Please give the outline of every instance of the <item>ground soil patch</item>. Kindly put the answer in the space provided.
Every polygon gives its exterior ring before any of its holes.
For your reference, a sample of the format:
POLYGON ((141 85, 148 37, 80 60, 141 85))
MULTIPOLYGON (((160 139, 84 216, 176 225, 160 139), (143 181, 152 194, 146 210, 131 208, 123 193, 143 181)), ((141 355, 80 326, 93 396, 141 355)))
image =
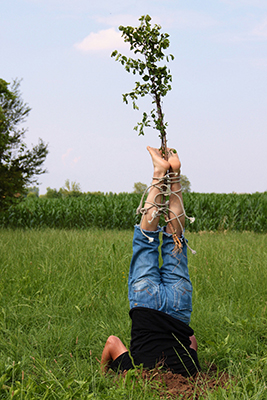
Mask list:
MULTIPOLYGON (((179 374, 175 374, 170 371, 166 372, 159 370, 150 371, 144 370, 141 373, 142 378, 149 381, 159 393, 163 397, 171 399, 181 399, 186 400, 193 399, 197 400, 197 399, 205 397, 205 392, 208 390, 212 391, 219 387, 225 388, 229 386, 231 379, 227 373, 217 371, 216 367, 207 372, 200 372, 193 377, 186 378, 179 374)), ((125 376, 127 372, 125 371, 123 375, 125 376)))

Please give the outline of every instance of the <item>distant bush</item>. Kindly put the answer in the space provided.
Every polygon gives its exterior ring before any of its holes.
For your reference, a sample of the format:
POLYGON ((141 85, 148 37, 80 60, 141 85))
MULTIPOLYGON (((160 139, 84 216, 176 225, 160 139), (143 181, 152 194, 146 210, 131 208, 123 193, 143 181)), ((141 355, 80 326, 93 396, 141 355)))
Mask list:
MULTIPOLYGON (((105 194, 96 192, 85 194, 78 197, 44 198, 26 198, 22 203, 11 207, 5 212, 0 213, 0 226, 14 228, 38 228, 42 227, 59 228, 71 228, 84 229, 94 227, 112 229, 130 229, 140 220, 140 216, 136 216, 136 210, 141 198, 141 194, 129 193, 122 193, 118 194, 110 193, 105 194)), ((267 192, 250 194, 206 194, 194 193, 184 193, 184 202, 187 215, 196 217, 194 224, 186 223, 186 229, 193 232, 204 231, 231 230, 244 231, 267 232, 267 224, 266 220, 267 210, 267 192)))

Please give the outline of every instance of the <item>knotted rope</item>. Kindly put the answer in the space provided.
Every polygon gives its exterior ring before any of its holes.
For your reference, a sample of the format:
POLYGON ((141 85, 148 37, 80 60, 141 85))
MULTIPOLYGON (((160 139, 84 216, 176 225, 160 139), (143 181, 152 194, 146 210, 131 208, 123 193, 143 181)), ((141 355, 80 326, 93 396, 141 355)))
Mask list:
MULTIPOLYGON (((159 181, 147 187, 143 194, 138 207, 135 214, 140 214, 142 215, 140 224, 140 228, 143 235, 148 238, 149 242, 153 242, 154 238, 150 237, 145 233, 141 227, 144 216, 151 208, 155 208, 152 214, 152 219, 147 222, 151 223, 153 220, 163 214, 165 219, 166 224, 170 224, 172 228, 172 221, 177 220, 182 232, 184 228, 180 220, 184 215, 192 224, 196 219, 193 217, 188 217, 186 214, 181 196, 182 189, 174 191, 171 190, 172 185, 176 183, 180 183, 180 174, 171 172, 161 178, 153 177, 153 179, 159 181), (174 211, 169 208, 169 201, 168 199, 171 195, 176 196, 180 203, 181 208, 181 212, 178 216, 174 211), (152 202, 144 201, 146 195, 152 187, 158 188, 159 192, 155 196, 152 202), (142 206, 144 202, 146 203, 146 207, 142 206)), ((174 229, 172 233, 175 245, 174 251, 176 252, 181 250, 182 245, 174 229)), ((191 251, 194 255, 196 251, 190 248, 185 240, 186 245, 191 251)))

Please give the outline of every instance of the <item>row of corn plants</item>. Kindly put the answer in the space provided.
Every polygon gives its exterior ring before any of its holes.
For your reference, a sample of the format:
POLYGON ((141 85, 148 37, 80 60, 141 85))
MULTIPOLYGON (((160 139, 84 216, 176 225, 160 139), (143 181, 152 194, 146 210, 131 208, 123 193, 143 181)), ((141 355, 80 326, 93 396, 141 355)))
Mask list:
MULTIPOLYGON (((140 220, 135 211, 139 204, 141 195, 130 193, 121 193, 117 194, 109 193, 107 194, 89 194, 78 197, 69 197, 57 199, 37 198, 28 198, 19 204, 11 207, 5 212, 0 213, 0 227, 19 228, 38 228, 47 227, 51 228, 84 229, 97 227, 104 229, 130 229, 140 220)), ((194 224, 187 223, 186 229, 193 232, 204 231, 231 230, 242 231, 267 232, 267 192, 257 193, 250 194, 184 193, 184 200, 187 215, 196 217, 194 224)))
POLYGON ((39 228, 43 227, 56 228, 75 228, 84 229, 94 227, 112 229, 128 229, 132 227, 136 218, 135 212, 140 200, 140 196, 135 194, 122 193, 118 194, 108 193, 110 194, 90 194, 77 197, 69 197, 49 199, 47 198, 27 198, 19 204, 11 207, 4 213, 0 213, 0 226, 4 227, 27 228, 39 228))
POLYGON ((238 194, 234 193, 228 194, 223 194, 209 193, 211 194, 193 193, 185 194, 184 196, 187 215, 192 215, 196 217, 195 222, 189 226, 187 224, 187 229, 191 231, 209 231, 225 230, 244 231, 267 232, 267 192, 261 193, 257 192, 252 194, 238 194))

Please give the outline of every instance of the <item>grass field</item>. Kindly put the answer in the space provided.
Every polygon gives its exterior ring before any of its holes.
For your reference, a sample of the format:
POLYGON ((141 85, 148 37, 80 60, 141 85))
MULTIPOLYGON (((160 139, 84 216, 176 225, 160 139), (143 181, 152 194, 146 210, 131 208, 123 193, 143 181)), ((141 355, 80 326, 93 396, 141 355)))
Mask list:
MULTIPOLYGON (((144 399, 159 398, 157 391, 148 384, 134 378, 124 381, 113 376, 101 377, 98 360, 107 337, 111 334, 118 335, 128 347, 130 339, 130 323, 127 295, 127 276, 131 255, 132 231, 72 230, 3 230, 0 234, 0 399, 144 399)), ((189 255, 190 274, 194 288, 192 325, 199 344, 199 358, 203 370, 207 370, 212 362, 236 378, 228 389, 220 389, 214 392, 207 392, 206 399, 267 399, 267 235, 248 232, 188 233, 187 237, 192 248, 197 250, 197 255, 189 255)))

